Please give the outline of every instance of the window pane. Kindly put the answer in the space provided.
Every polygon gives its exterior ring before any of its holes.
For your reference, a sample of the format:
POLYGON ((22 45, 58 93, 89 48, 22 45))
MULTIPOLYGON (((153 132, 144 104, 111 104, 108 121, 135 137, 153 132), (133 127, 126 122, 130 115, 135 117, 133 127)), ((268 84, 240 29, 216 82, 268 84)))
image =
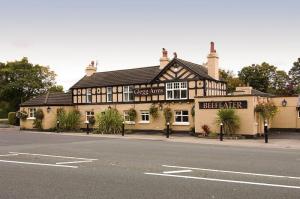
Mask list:
POLYGON ((182 111, 182 115, 188 115, 188 111, 182 111))
POLYGON ((181 122, 181 116, 176 116, 175 119, 176 122, 181 122))
POLYGON ((187 90, 181 90, 181 96, 182 100, 183 98, 187 98, 187 90))
POLYGON ((173 98, 172 91, 167 91, 167 99, 172 99, 173 98))
POLYGON ((182 121, 184 122, 188 122, 188 116, 182 116, 182 121))
POLYGON ((174 90, 174 99, 180 99, 180 91, 178 90, 174 90))

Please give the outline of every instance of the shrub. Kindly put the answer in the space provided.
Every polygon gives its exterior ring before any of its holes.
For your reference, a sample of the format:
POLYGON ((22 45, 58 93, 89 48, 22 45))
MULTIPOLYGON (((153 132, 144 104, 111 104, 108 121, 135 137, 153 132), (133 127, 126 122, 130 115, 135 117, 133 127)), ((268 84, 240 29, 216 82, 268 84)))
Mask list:
POLYGON ((170 124, 173 114, 171 108, 167 107, 165 108, 164 109, 164 116, 166 124, 169 122, 170 124))
POLYGON ((80 119, 81 115, 79 111, 77 109, 73 109, 67 112, 63 109, 58 109, 57 112, 57 118, 59 122, 60 128, 67 131, 74 130, 78 130, 80 125, 80 119))
POLYGON ((34 128, 36 128, 40 130, 44 129, 43 128, 42 125, 43 117, 44 119, 44 114, 42 110, 43 109, 37 109, 35 115, 35 119, 33 124, 34 126, 34 128))
POLYGON ((17 123, 17 121, 16 112, 9 112, 8 115, 8 123, 11 125, 16 125, 17 123))
POLYGON ((91 118, 90 116, 88 120, 90 125, 93 126, 94 125, 96 121, 94 116, 91 116, 91 118))
POLYGON ((154 104, 150 106, 149 112, 153 119, 157 119, 159 117, 158 108, 158 106, 157 108, 154 104))
POLYGON ((111 108, 113 109, 107 109, 104 113, 100 113, 96 114, 96 121, 97 133, 114 134, 120 133, 122 131, 123 119, 122 115, 115 109, 111 108))
POLYGON ((263 120, 269 122, 273 117, 274 119, 274 117, 278 111, 278 106, 277 108, 273 102, 262 102, 264 103, 259 103, 255 108, 255 112, 259 113, 262 116, 263 120))
POLYGON ((18 111, 16 114, 16 115, 19 119, 23 120, 23 121, 27 119, 28 115, 29 114, 25 111, 23 109, 22 111, 18 111))
POLYGON ((137 114, 136 110, 134 108, 130 108, 128 111, 129 120, 131 121, 135 121, 137 114))
POLYGON ((234 109, 220 109, 217 114, 217 122, 220 126, 221 123, 223 123, 223 130, 224 134, 231 136, 231 135, 235 134, 235 133, 239 128, 240 122, 239 118, 236 114, 234 109))
POLYGON ((211 132, 211 131, 208 125, 204 125, 201 127, 204 132, 204 136, 208 136, 211 132))

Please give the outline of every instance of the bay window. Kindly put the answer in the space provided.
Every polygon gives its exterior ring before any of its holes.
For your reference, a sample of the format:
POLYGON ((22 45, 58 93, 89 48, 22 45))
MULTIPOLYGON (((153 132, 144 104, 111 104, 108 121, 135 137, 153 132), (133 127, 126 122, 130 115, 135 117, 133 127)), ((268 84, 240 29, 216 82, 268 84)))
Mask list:
POLYGON ((169 82, 167 83, 166 84, 166 99, 169 100, 174 100, 187 99, 187 82, 169 82))

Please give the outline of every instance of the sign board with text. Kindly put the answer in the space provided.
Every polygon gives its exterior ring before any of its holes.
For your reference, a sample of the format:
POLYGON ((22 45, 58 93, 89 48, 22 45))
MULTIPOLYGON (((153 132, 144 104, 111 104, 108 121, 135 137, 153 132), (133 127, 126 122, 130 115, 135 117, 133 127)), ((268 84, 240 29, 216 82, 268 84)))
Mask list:
POLYGON ((138 88, 133 90, 134 95, 137 96, 144 96, 159 95, 164 95, 165 91, 164 87, 159 87, 155 88, 138 88))
POLYGON ((247 101, 246 100, 243 100, 239 101, 215 101, 199 102, 199 109, 247 109, 248 105, 247 101))

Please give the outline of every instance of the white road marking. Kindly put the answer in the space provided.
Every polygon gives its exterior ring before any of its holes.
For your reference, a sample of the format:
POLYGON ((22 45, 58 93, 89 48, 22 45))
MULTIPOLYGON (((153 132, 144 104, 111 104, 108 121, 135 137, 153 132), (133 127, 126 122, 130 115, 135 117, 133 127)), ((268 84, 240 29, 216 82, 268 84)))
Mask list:
POLYGON ((177 166, 166 165, 162 165, 163 167, 174 168, 183 169, 198 170, 205 171, 216 172, 227 173, 238 174, 245 175, 260 176, 267 177, 280 178, 284 178, 295 179, 300 180, 300 177, 289 176, 277 175, 266 174, 258 173, 240 172, 235 171, 223 170, 210 169, 200 168, 189 167, 177 166))
POLYGON ((92 160, 81 160, 83 161, 78 161, 64 162, 59 162, 55 163, 58 165, 69 164, 79 163, 92 162, 92 160))
POLYGON ((78 168, 78 166, 63 165, 51 164, 42 163, 28 162, 14 161, 4 160, 0 160, 0 162, 11 163, 20 164, 35 165, 43 166, 58 167, 73 168, 78 168))
POLYGON ((85 160, 89 160, 93 161, 94 160, 98 160, 98 159, 82 158, 75 157, 65 156, 50 155, 44 154, 40 154, 24 153, 14 152, 10 152, 8 153, 17 154, 28 155, 37 156, 52 157, 60 158, 71 159, 85 160))
POLYGON ((278 187, 283 188, 300 189, 300 186, 291 186, 287 185, 275 184, 261 183, 255 182, 243 181, 229 180, 213 178, 196 177, 192 176, 185 176, 169 174, 157 173, 145 173, 143 174, 150 175, 160 176, 173 177, 180 178, 191 179, 204 180, 208 181, 225 182, 241 184, 246 184, 262 186, 278 187))
POLYGON ((19 154, 7 154, 3 155, 0 155, 1 157, 12 156, 17 156, 19 154))
POLYGON ((174 171, 165 171, 162 173, 167 174, 180 173, 188 172, 192 172, 192 170, 178 170, 174 171))

